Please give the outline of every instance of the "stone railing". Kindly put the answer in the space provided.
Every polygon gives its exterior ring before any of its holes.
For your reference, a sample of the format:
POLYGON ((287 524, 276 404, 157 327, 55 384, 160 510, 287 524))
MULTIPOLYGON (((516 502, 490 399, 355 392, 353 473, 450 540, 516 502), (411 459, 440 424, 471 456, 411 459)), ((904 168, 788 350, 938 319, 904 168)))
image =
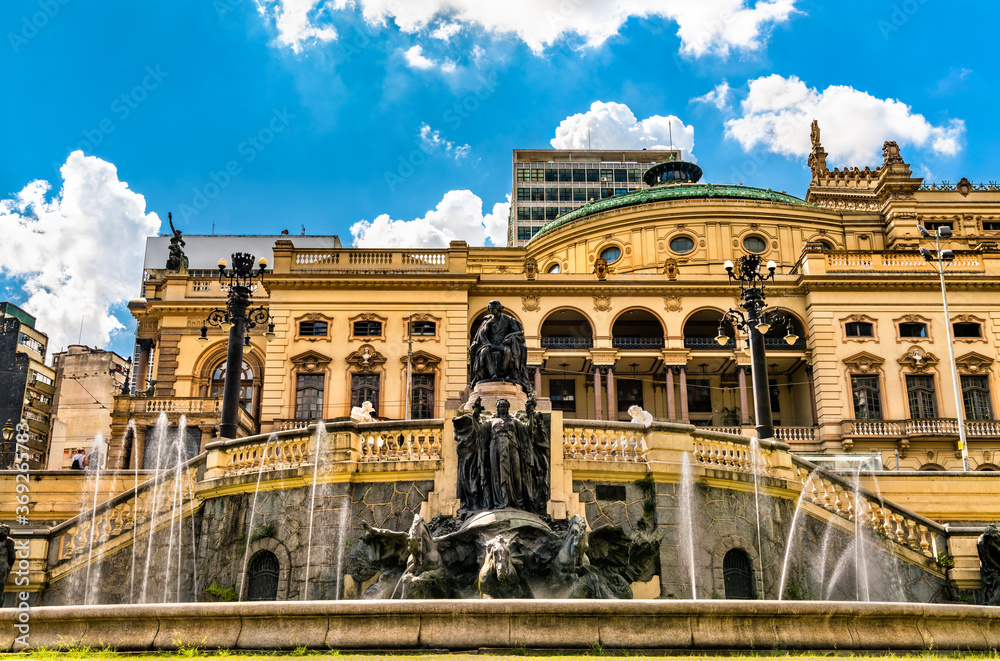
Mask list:
POLYGON ((565 458, 599 462, 643 462, 647 460, 648 447, 646 438, 647 428, 642 424, 608 422, 572 419, 566 419, 563 423, 563 450, 565 458))
MULTIPOLYGON (((389 421, 362 423, 343 421, 324 423, 327 435, 324 451, 325 460, 350 466, 352 462, 371 463, 437 461, 441 459, 442 438, 444 426, 444 419, 389 421)), ((296 424, 294 428, 239 439, 214 441, 205 448, 209 451, 206 479, 211 479, 295 468, 315 465, 316 425, 301 421, 277 421, 296 424)), ((402 470, 430 468, 422 465, 407 464, 397 467, 402 470)))
MULTIPOLYGON (((920 436, 936 436, 957 437, 959 432, 957 419, 949 418, 920 418, 901 420, 842 420, 843 435, 855 437, 887 437, 920 436)), ((1000 436, 1000 421, 969 421, 965 423, 967 437, 991 437, 1000 436)))
POLYGON ((981 421, 966 421, 966 435, 972 437, 1000 437, 1000 421, 985 420, 981 421))
POLYGON ((394 250, 323 250, 296 249, 292 254, 291 271, 448 271, 448 250, 402 251, 394 250))
POLYGON ((792 462, 802 488, 805 492, 804 498, 815 505, 845 519, 858 522, 879 536, 907 547, 932 560, 936 560, 940 551, 946 550, 947 531, 945 527, 907 509, 887 501, 863 487, 853 485, 846 479, 826 471, 799 457, 792 455, 792 462))
POLYGON ((300 429, 305 429, 312 423, 308 420, 298 419, 274 419, 272 422, 272 427, 271 431, 275 432, 300 429))
POLYGON ((742 435, 742 427, 738 426, 710 426, 706 427, 700 427, 701 430, 729 434, 738 435, 742 435))
POLYGON ((163 520, 164 515, 169 517, 173 507, 179 507, 180 512, 189 511, 193 505, 198 464, 205 458, 204 453, 186 462, 178 469, 166 469, 160 474, 117 496, 98 504, 96 508, 84 512, 50 529, 49 558, 50 569, 71 561, 86 553, 98 553, 101 546, 120 536, 148 523, 154 525, 163 520))
POLYGON ((261 470, 262 463, 264 470, 279 470, 298 467, 310 463, 312 438, 308 436, 263 438, 257 435, 254 440, 228 449, 224 465, 226 477, 248 473, 256 473, 261 470))
POLYGON ((352 442, 352 446, 358 450, 360 460, 364 462, 376 462, 437 460, 441 458, 443 419, 414 421, 390 421, 358 424, 357 444, 352 442))
POLYGON ((694 432, 692 457, 695 463, 706 468, 751 474, 755 472, 759 475, 766 476, 771 474, 771 468, 774 463, 771 456, 775 452, 785 452, 789 449, 786 443, 771 441, 764 441, 759 444, 756 458, 751 451, 751 438, 709 431, 698 430, 694 432))
POLYGON ((816 428, 811 426, 777 426, 775 429, 775 439, 786 442, 811 442, 815 440, 816 428))
MULTIPOLYGON (((880 272, 894 272, 907 273, 922 272, 935 273, 935 266, 928 262, 916 251, 891 251, 871 252, 849 251, 827 251, 823 253, 826 264, 826 273, 842 272, 849 273, 880 272)), ((984 268, 981 255, 974 252, 956 251, 954 260, 949 267, 949 272, 982 273, 984 268)))
POLYGON ((170 398, 153 398, 136 400, 146 413, 158 413, 162 412, 173 413, 219 413, 221 409, 221 398, 188 398, 172 397, 170 398))

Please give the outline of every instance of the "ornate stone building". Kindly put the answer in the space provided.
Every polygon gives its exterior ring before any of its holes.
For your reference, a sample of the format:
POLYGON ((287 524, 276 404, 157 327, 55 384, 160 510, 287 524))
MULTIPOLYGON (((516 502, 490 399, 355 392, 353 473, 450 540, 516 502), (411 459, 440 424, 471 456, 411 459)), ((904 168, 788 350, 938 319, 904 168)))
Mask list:
MULTIPOLYGON (((636 403, 657 418, 752 434, 754 418, 749 356, 739 335, 721 347, 716 340, 722 313, 736 304, 736 291, 722 264, 750 251, 778 264, 766 303, 790 316, 796 342, 788 344, 777 327, 765 338, 771 398, 778 439, 791 443, 793 451, 873 460, 888 469, 960 469, 957 418, 945 326, 952 326, 972 469, 996 469, 1000 424, 995 422, 1000 308, 995 299, 1000 267, 1000 189, 968 182, 930 185, 913 176, 895 144, 887 141, 878 167, 828 169, 818 130, 814 126, 810 184, 805 198, 741 185, 701 183, 699 167, 671 160, 646 172, 648 188, 591 202, 548 223, 523 247, 473 248, 459 241, 442 250, 366 250, 306 245, 306 237, 274 236, 269 272, 254 301, 267 305, 275 323, 275 339, 267 341, 259 327, 250 336, 243 373, 244 433, 300 427, 317 419, 343 418, 363 400, 371 400, 380 419, 404 419, 409 391, 413 418, 447 418, 467 397, 467 345, 491 299, 498 299, 524 325, 530 371, 537 391, 568 418, 628 420, 627 409, 636 403), (951 316, 945 319, 936 265, 921 258, 919 226, 953 230, 946 246, 956 257, 945 270, 951 316), (406 385, 407 363, 412 363, 412 384, 406 385)), ((111 458, 122 466, 142 460, 142 433, 162 410, 196 429, 191 448, 210 442, 217 424, 227 342, 221 331, 210 330, 206 347, 196 340, 206 315, 226 301, 212 270, 215 260, 245 247, 235 236, 220 254, 186 272, 147 267, 143 296, 130 306, 139 323, 138 389, 155 380, 149 397, 119 397, 115 406, 111 458), (123 439, 129 418, 138 422, 136 451, 123 439)), ((210 238, 187 236, 189 247, 210 238)))

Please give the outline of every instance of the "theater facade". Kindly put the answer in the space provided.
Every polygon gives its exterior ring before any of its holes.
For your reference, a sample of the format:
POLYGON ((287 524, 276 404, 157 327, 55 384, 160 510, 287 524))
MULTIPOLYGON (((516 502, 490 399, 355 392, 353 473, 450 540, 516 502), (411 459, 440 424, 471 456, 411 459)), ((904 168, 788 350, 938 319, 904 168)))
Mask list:
POLYGON ((227 300, 213 264, 233 251, 256 251, 270 262, 253 302, 268 307, 274 326, 272 338, 264 325, 250 332, 242 373, 241 434, 267 433, 349 416, 352 407, 370 400, 379 419, 447 419, 469 398, 467 347, 493 299, 524 326, 530 377, 542 402, 568 419, 629 420, 628 409, 637 404, 658 420, 685 421, 699 427, 752 435, 755 421, 746 338, 726 325, 727 343, 718 343, 720 317, 739 302, 723 264, 751 252, 777 264, 766 304, 788 315, 790 327, 774 327, 764 339, 776 438, 791 445, 792 451, 844 466, 907 470, 961 470, 956 398, 947 337, 951 327, 971 470, 998 470, 1000 449, 997 346, 1000 339, 1000 190, 993 184, 930 184, 914 176, 895 143, 885 142, 882 164, 829 170, 817 127, 813 129, 810 184, 804 198, 736 183, 712 183, 695 164, 669 160, 646 171, 648 188, 588 203, 549 222, 523 247, 471 247, 459 240, 442 249, 351 249, 312 237, 186 237, 189 268, 166 270, 166 238, 150 239, 151 254, 163 258, 145 269, 142 296, 129 304, 138 322, 137 393, 115 398, 109 468, 148 467, 143 438, 163 411, 174 425, 185 415, 192 456, 217 435, 228 335, 211 327, 204 344, 197 338, 208 314, 227 300), (936 248, 917 228, 952 230, 943 246, 955 255, 945 269, 949 315, 945 317, 937 265, 922 258, 919 248, 936 248), (130 420, 136 424, 135 441, 125 431, 130 420))

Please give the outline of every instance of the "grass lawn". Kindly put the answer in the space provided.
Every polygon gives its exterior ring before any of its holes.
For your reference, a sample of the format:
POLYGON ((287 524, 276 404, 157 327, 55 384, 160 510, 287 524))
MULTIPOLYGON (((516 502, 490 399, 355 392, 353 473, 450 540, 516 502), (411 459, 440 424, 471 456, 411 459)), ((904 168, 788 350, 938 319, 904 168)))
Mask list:
POLYGON ((589 661, 597 657, 610 657, 627 658, 638 661, 668 658, 677 661, 719 661, 731 659, 742 661, 764 661, 770 659, 780 659, 784 661, 816 661, 834 658, 850 658, 868 661, 883 659, 890 661, 905 661, 951 659, 973 660, 984 659, 1000 659, 998 652, 957 652, 941 651, 861 654, 856 652, 799 654, 776 651, 730 654, 720 652, 697 655, 683 652, 652 654, 595 648, 588 653, 554 653, 550 651, 515 649, 509 652, 453 653, 340 653, 336 651, 312 651, 300 649, 293 652, 259 653, 232 653, 226 650, 212 651, 185 649, 175 652, 153 653, 121 653, 112 651, 74 648, 66 651, 42 650, 20 653, 0 654, 0 661, 7 659, 82 659, 136 661, 154 660, 161 661, 191 659, 207 659, 241 661, 264 659, 270 661, 307 659, 311 661, 368 661, 372 659, 391 661, 519 661, 527 657, 536 660, 566 661, 583 660, 589 661))

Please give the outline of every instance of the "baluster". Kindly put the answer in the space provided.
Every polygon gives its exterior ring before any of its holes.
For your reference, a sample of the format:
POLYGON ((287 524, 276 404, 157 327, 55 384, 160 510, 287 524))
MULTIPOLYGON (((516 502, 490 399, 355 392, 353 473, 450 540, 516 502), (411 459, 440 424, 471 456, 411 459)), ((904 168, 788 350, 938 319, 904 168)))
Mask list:
POLYGON ((72 527, 60 537, 60 542, 61 546, 60 553, 60 559, 67 559, 72 557, 73 548, 74 546, 73 541, 78 528, 76 526, 72 527))
POLYGON ((905 532, 903 526, 903 522, 904 520, 902 516, 894 513, 893 517, 896 525, 895 528, 895 533, 894 533, 896 541, 901 544, 905 544, 906 540, 905 532))
POLYGON ((927 557, 933 557, 931 551, 931 545, 929 540, 931 533, 929 529, 924 525, 920 524, 917 529, 918 531, 919 547, 923 555, 927 557))
POLYGON ((882 530, 886 536, 892 538, 894 533, 892 525, 893 520, 891 511, 886 508, 880 508, 879 509, 882 516, 882 530))
POLYGON ((431 454, 432 458, 441 458, 441 451, 440 434, 433 434, 432 437, 433 440, 431 448, 431 454))
POLYGON ((380 438, 384 443, 386 451, 386 456, 388 460, 396 460, 398 457, 397 450, 398 442, 396 437, 392 435, 380 435, 380 438))
POLYGON ((118 505, 113 509, 111 519, 111 525, 109 525, 109 535, 113 536, 117 536, 122 533, 125 523, 125 513, 126 505, 123 503, 118 505))
POLYGON ((616 462, 621 460, 620 441, 626 437, 615 434, 609 439, 610 445, 606 459, 607 460, 616 462))

